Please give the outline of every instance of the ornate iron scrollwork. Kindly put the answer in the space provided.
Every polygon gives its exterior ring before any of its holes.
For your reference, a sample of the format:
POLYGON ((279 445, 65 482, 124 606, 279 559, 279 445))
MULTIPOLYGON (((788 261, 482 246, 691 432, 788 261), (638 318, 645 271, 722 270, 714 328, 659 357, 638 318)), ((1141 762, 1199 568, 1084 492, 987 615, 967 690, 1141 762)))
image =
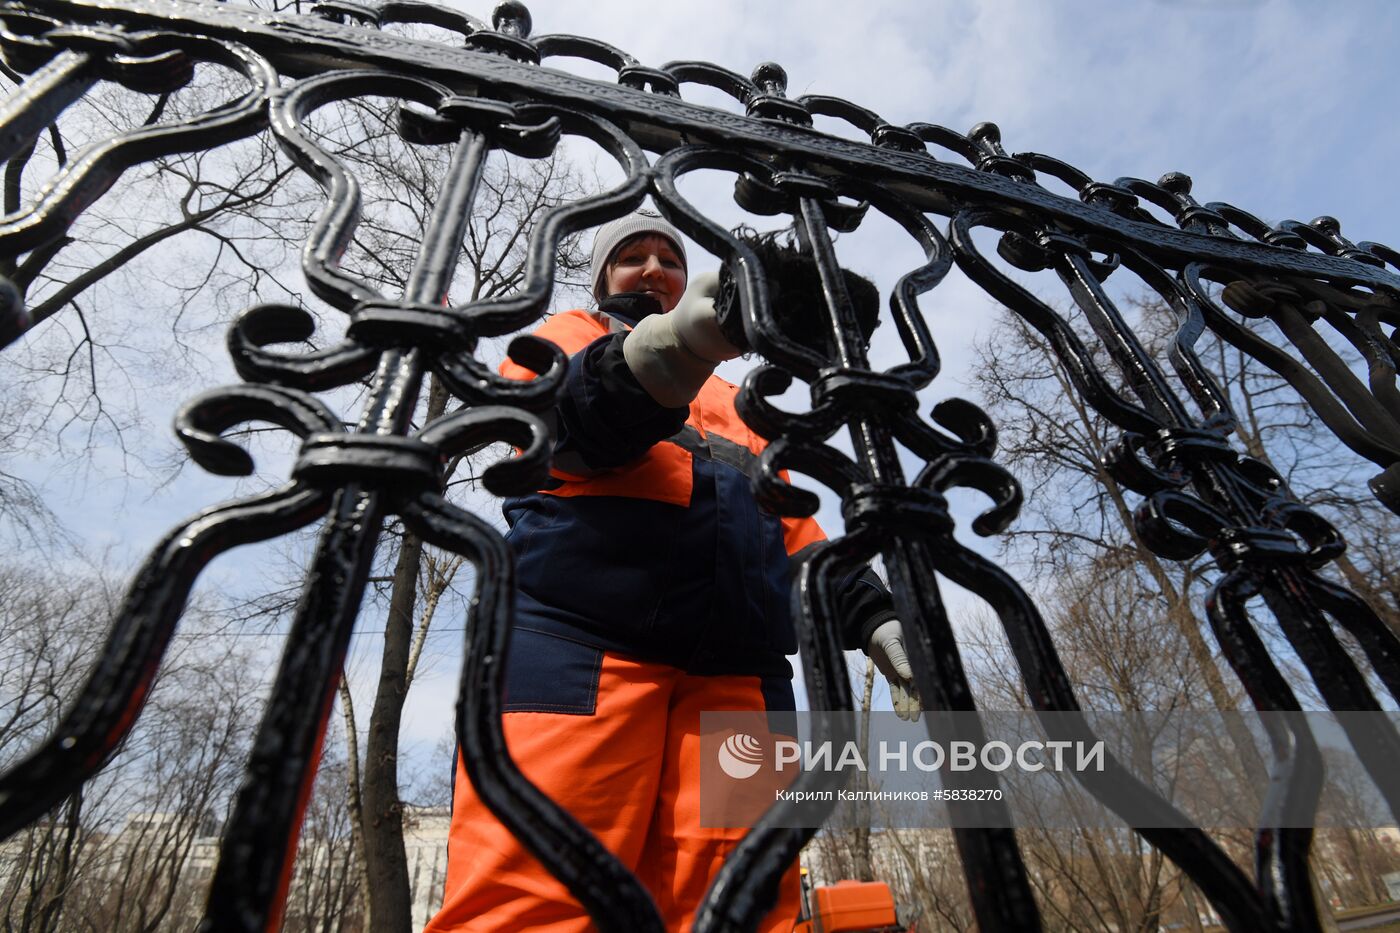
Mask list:
MULTIPOLYGON (((681 230, 733 269, 745 337, 765 361, 746 378, 738 409, 769 443, 754 480, 760 500, 781 513, 812 514, 817 498, 781 478, 793 468, 838 492, 848 530, 805 564, 796 583, 801 641, 812 707, 849 710, 852 702, 835 625, 831 582, 843 571, 883 554, 925 702, 938 710, 977 708, 937 582, 938 573, 979 595, 996 610, 1037 711, 1080 709, 1037 605, 1005 571, 955 540, 945 494, 973 488, 992 500, 972 530, 991 536, 1017 517, 1023 492, 995 457, 997 428, 973 403, 948 399, 922 418, 917 393, 939 375, 939 352, 917 302, 956 266, 1046 338, 1085 402, 1122 433, 1104 467, 1139 497, 1134 531, 1159 556, 1178 561, 1208 552, 1223 572, 1206 605, 1220 647, 1258 709, 1295 713, 1302 707, 1261 641, 1246 602, 1261 595, 1329 704, 1337 710, 1381 710, 1368 675, 1400 701, 1400 643, 1360 598, 1316 573, 1343 550, 1341 533, 1295 499, 1280 476, 1233 448, 1230 402, 1192 349, 1207 329, 1283 376, 1347 446, 1382 469, 1371 486, 1383 504, 1400 514, 1400 254, 1380 244, 1349 242, 1331 218, 1272 227, 1229 203, 1197 203, 1186 175, 1099 182, 1049 155, 1007 152, 993 123, 961 133, 932 124, 893 125, 871 110, 833 97, 787 98, 783 69, 766 63, 747 78, 711 63, 678 61, 651 68, 605 42, 562 34, 534 37, 524 5, 503 3, 491 25, 432 3, 327 1, 303 18, 185 0, 33 0, 0 6, 0 53, 26 80, 0 111, 0 157, 14 156, 99 79, 158 95, 187 83, 195 63, 219 63, 247 79, 243 95, 196 117, 119 132, 73 157, 28 206, 0 220, 0 255, 13 260, 61 238, 83 211, 141 161, 267 132, 325 194, 302 258, 308 289, 350 319, 343 341, 300 356, 270 348, 311 335, 312 318, 290 305, 257 304, 231 324, 227 344, 243 384, 210 391, 183 407, 175 428, 194 460, 216 474, 248 474, 252 458, 224 435, 246 421, 269 421, 302 441, 286 486, 198 513, 159 542, 137 575, 82 693, 46 744, 0 777, 0 833, 39 817, 97 770, 138 715, 196 577, 218 553, 325 520, 214 879, 203 930, 273 929, 316 752, 385 515, 476 564, 478 585, 460 689, 457 732, 468 773, 488 805, 609 931, 662 929, 642 885, 587 832, 525 779, 506 754, 499 703, 513 576, 509 550, 491 526, 445 499, 441 464, 484 441, 506 440, 520 452, 484 473, 490 491, 535 489, 548 462, 548 429, 538 414, 552 404, 565 364, 552 345, 518 337, 510 354, 541 376, 529 384, 502 379, 475 356, 478 340, 527 328, 548 306, 559 239, 635 209, 648 194, 681 230), (304 130, 307 117, 327 104, 369 95, 399 99, 404 138, 456 149, 405 293, 389 297, 339 266, 360 217, 355 179, 304 130), (451 308, 442 305, 488 152, 544 157, 567 135, 589 138, 618 163, 624 179, 615 189, 556 209, 532 232, 526 281, 513 295, 451 308), (830 357, 784 332, 773 315, 757 256, 679 194, 678 180, 700 169, 733 174, 736 200, 752 212, 790 218, 822 279, 830 357), (926 257, 896 283, 888 307, 907 360, 874 370, 841 277, 832 232, 855 230, 873 212, 894 221, 926 257), (1144 281, 1177 315, 1171 362, 1185 398, 1127 323, 1103 284, 1123 269, 1144 281), (1117 370, 1108 374, 1062 314, 1016 282, 976 242, 982 227, 998 234, 998 257, 1016 268, 1056 273, 1117 370), (410 431, 422 378, 431 370, 467 408, 410 431), (368 379, 368 401, 350 430, 315 393, 368 379), (461 36, 460 48, 382 32, 388 23, 425 23, 461 36), (615 69, 615 84, 574 77, 551 67, 571 55, 615 69), (684 99, 694 82, 728 93, 742 112, 695 106, 684 99), (1318 331, 1322 325, 1356 349, 1370 369, 1364 384, 1318 331), (867 144, 812 131, 813 115, 842 119, 870 137, 867 144), (771 400, 798 379, 810 388, 810 411, 787 413, 771 400), (1234 316, 1270 319, 1298 353, 1271 345, 1234 316), (1364 672, 1339 643, 1334 624, 1353 635, 1371 669, 1364 672), (1068 183, 1079 200, 1050 193, 1037 177, 1068 183), (852 455, 828 443, 845 429, 852 455)), ((1234 930, 1315 928, 1317 912, 1307 874, 1308 831, 1269 821, 1319 796, 1319 753, 1303 724, 1270 735, 1280 787, 1264 814, 1253 881, 1199 828, 1141 828, 1140 834, 1182 867, 1234 930)), ((706 899, 697 929, 751 929, 766 910, 777 880, 813 832, 781 828, 776 808, 740 845, 706 899)), ((954 830, 978 920, 985 930, 1037 929, 1039 914, 1013 832, 971 819, 954 830)), ((1400 811, 1400 735, 1358 720, 1350 739, 1393 810, 1400 811)), ((1089 791, 1151 808, 1170 826, 1185 819, 1112 759, 1105 774, 1084 778, 1089 791)), ((19 286, 0 281, 0 344, 28 328, 19 286)))

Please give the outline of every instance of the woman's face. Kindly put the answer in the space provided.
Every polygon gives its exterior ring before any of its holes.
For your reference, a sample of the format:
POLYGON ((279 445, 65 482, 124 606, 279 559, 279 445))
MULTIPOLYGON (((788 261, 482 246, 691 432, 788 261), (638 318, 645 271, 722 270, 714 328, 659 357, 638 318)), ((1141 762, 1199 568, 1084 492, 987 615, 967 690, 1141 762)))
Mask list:
POLYGON ((685 289, 687 279, 685 267, 670 240, 660 235, 646 234, 628 240, 614 251, 605 275, 606 295, 612 295, 624 292, 643 292, 656 298, 664 311, 671 311, 678 302, 685 289))

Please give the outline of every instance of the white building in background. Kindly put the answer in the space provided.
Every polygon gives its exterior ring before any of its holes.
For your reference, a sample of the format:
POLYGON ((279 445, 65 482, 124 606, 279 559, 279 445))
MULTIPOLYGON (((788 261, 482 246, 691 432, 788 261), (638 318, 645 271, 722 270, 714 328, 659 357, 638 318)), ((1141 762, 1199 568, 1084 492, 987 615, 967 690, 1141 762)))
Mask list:
MULTIPOLYGON (((93 833, 84 839, 83 874, 97 881, 126 870, 134 859, 145 861, 158 857, 177 859, 178 864, 168 864, 161 873, 183 887, 192 888, 188 909, 200 911, 204 898, 202 888, 208 884, 217 866, 220 842, 217 825, 211 822, 191 826, 183 816, 158 812, 130 813, 117 833, 93 833), (177 832, 186 840, 172 851, 151 841, 172 836, 177 832)), ((445 884, 450 810, 446 808, 405 807, 403 815, 404 838, 412 902, 412 921, 415 929, 422 929, 441 905, 445 884)), ((34 857, 33 845, 22 832, 0 843, 0 897, 14 898, 26 883, 23 877, 34 857)), ((289 895, 294 900, 304 872, 318 876, 337 869, 328 864, 338 856, 324 844, 313 843, 302 847, 298 854, 298 864, 289 895)), ((350 884, 358 885, 358 876, 350 884)))
POLYGON ((450 807, 417 807, 405 805, 403 812, 403 830, 412 902, 412 923, 414 929, 422 929, 441 905, 444 893, 447 858, 447 845, 450 823, 450 807))

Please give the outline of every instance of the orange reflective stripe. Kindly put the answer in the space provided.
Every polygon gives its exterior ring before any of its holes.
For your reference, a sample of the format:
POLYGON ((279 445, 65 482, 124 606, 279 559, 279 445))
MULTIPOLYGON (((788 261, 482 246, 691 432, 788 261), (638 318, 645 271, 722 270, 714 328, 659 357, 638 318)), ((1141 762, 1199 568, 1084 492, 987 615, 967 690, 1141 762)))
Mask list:
MULTIPOLYGON (((551 469, 553 477, 566 481, 557 488, 541 491, 547 494, 562 497, 587 496, 616 496, 647 499, 682 506, 690 506, 693 487, 691 454, 675 445, 659 443, 634 463, 586 477, 551 469)), ((604 324, 586 312, 573 310, 551 316, 533 335, 550 341, 571 356, 610 331, 604 324)), ((508 359, 499 369, 508 378, 527 380, 536 377, 531 371, 508 359)), ((691 408, 690 420, 695 419, 695 407, 691 408)))
MULTIPOLYGON (((591 477, 573 479, 554 489, 544 490, 545 494, 564 497, 577 496, 617 496, 644 499, 682 506, 690 506, 693 488, 692 457, 690 453, 673 444, 662 442, 653 446, 647 454, 630 464, 603 472, 591 477)), ((555 472, 563 479, 567 475, 555 472)))
MULTIPOLYGON (((565 354, 572 356, 594 340, 608 332, 605 326, 582 310, 573 310, 550 316, 532 335, 547 340, 560 348, 565 354)), ((537 374, 508 358, 499 367, 500 373, 507 378, 523 381, 535 379, 537 374)))
MULTIPOLYGON (((542 492, 561 497, 590 496, 615 496, 645 499, 689 507, 693 490, 692 454, 675 443, 660 442, 634 463, 586 477, 551 469, 552 476, 565 482, 560 487, 542 492)), ((739 388, 714 375, 704 385, 690 409, 686 424, 704 438, 720 438, 746 449, 756 456, 764 450, 767 442, 751 430, 738 415, 733 403, 739 388)), ((571 356, 610 331, 606 325, 582 310, 573 310, 550 316, 534 334, 552 342, 571 356)), ((813 518, 782 518, 786 553, 790 555, 827 538, 813 518)), ((508 359, 499 369, 508 378, 527 380, 535 377, 532 372, 508 359)))

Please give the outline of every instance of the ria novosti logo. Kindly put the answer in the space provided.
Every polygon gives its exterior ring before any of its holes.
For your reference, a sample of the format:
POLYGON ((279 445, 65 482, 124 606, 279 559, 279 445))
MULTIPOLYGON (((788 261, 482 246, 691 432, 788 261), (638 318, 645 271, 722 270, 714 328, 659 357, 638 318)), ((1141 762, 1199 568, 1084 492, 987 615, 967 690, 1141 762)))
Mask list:
POLYGON ((727 776, 736 779, 747 779, 757 773, 763 760, 763 751, 761 743, 753 736, 743 733, 736 733, 725 740, 718 750, 718 762, 721 769, 727 776))
MULTIPOLYGON (((780 772, 794 764, 803 771, 844 772, 974 771, 1003 772, 1014 767, 1028 774, 1045 770, 1104 771, 1105 743, 1100 738, 1091 745, 1083 741, 1059 740, 1046 741, 1030 740, 1014 745, 996 739, 979 744, 965 739, 943 743, 927 740, 912 744, 906 741, 879 741, 877 757, 852 740, 840 745, 832 741, 776 739, 771 767, 780 772), (1076 752, 1072 761, 1067 753, 1076 752)), ((736 731, 720 745, 717 755, 721 770, 733 779, 749 779, 762 768, 765 757, 763 743, 751 734, 736 731)))

